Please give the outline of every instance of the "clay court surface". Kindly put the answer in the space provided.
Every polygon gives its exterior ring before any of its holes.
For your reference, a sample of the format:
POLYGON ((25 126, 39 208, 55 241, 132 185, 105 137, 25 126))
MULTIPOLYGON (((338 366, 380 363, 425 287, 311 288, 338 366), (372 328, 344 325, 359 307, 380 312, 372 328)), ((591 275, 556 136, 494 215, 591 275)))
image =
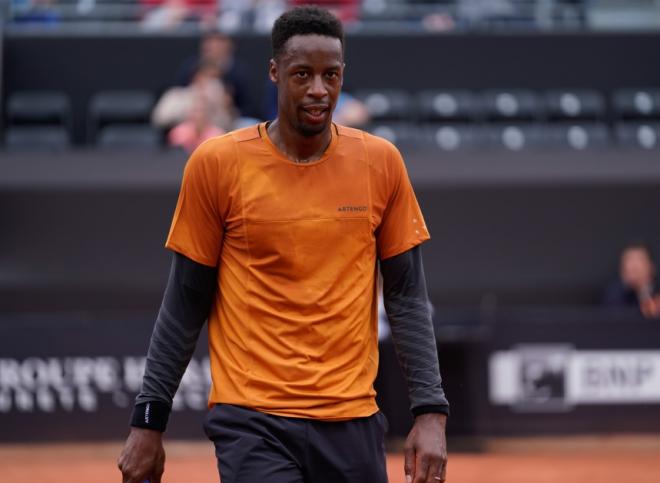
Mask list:
MULTIPOLYGON (((498 440, 486 443, 484 453, 463 453, 450 451, 448 482, 457 483, 660 483, 660 435, 652 437, 588 437, 561 439, 498 440)), ((121 447, 120 443, 88 444, 0 445, 0 483, 117 483, 121 481, 115 462, 121 447)), ((211 444, 204 442, 178 442, 168 441, 166 445, 168 460, 163 481, 170 483, 219 483, 211 444)), ((391 483, 404 483, 402 455, 392 453, 388 459, 388 470, 391 483)))

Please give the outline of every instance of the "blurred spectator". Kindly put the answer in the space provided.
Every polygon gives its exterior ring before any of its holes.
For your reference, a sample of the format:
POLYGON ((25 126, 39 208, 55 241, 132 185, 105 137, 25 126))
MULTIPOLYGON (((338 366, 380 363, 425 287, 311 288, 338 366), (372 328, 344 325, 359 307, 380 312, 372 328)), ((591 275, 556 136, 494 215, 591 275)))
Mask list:
POLYGON ((142 5, 149 8, 142 21, 142 26, 147 30, 173 30, 177 28, 185 22, 195 22, 202 25, 211 23, 217 14, 217 0, 140 0, 142 5))
POLYGON ((205 34, 201 40, 198 54, 185 60, 179 68, 177 79, 177 85, 184 86, 189 84, 198 66, 203 63, 211 66, 215 69, 214 74, 225 86, 233 100, 234 105, 238 110, 239 115, 245 117, 257 117, 253 110, 247 90, 248 79, 243 66, 234 58, 234 44, 231 38, 217 31, 213 31, 205 34))
POLYGON ((152 114, 152 123, 162 129, 169 129, 185 121, 190 119, 191 112, 201 98, 206 104, 210 123, 224 130, 232 129, 236 115, 232 98, 216 75, 216 68, 214 64, 202 63, 197 69, 190 84, 185 87, 173 87, 166 91, 161 97, 156 105, 152 114))
POLYGON ((362 127, 370 121, 370 115, 368 110, 364 103, 349 94, 345 92, 341 92, 333 114, 333 121, 339 124, 351 127, 362 127))
POLYGON ((608 306, 631 307, 638 306, 645 317, 660 317, 660 296, 655 285, 656 270, 651 251, 648 245, 643 242, 635 242, 627 245, 621 252, 619 270, 619 279, 608 286, 602 301, 608 306))
POLYGON ((287 3, 286 0, 222 0, 220 15, 218 21, 218 26, 222 31, 233 32, 244 29, 264 33, 269 33, 275 20, 286 10, 287 3))
POLYGON ((14 22, 28 24, 38 24, 44 26, 54 26, 60 23, 60 15, 56 8, 57 0, 29 0, 31 1, 20 2, 16 1, 12 3, 12 7, 15 11, 14 22))
POLYGON ((361 2, 358 0, 290 0, 288 4, 292 7, 303 5, 317 5, 328 9, 339 18, 345 25, 358 20, 361 6, 361 2))
POLYGON ((190 153, 200 144, 209 138, 220 135, 226 132, 214 124, 212 117, 213 113, 203 96, 198 96, 193 99, 193 103, 188 113, 187 119, 172 129, 168 136, 168 144, 173 147, 180 147, 190 153))

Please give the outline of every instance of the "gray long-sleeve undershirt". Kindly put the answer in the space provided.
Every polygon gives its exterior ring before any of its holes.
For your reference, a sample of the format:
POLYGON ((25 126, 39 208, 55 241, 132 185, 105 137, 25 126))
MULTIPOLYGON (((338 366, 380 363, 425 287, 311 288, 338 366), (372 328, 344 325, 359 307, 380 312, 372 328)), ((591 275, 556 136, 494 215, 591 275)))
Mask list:
MULTIPOLYGON (((216 269, 197 263, 175 252, 167 286, 151 338, 141 391, 136 398, 131 425, 164 431, 166 426, 174 396, 193 353, 197 339, 210 311, 216 287, 216 269)), ((408 383, 412 410, 415 415, 427 412, 448 412, 448 404, 442 389, 434 337, 419 246, 380 263, 384 281, 384 300, 398 356, 408 383)))
POLYGON ((380 261, 380 270, 383 277, 383 295, 385 309, 390 323, 391 333, 399 361, 407 382, 412 413, 416 415, 428 412, 440 412, 448 414, 449 406, 442 387, 436 344, 431 315, 431 305, 428 298, 420 246, 416 246, 411 249, 396 256, 380 261))

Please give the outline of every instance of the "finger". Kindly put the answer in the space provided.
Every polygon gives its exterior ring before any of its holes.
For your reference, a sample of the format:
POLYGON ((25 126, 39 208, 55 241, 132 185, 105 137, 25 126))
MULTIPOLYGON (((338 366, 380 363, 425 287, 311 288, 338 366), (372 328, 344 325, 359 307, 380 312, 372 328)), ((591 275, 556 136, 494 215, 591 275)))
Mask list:
POLYGON ((406 481, 406 483, 412 483, 414 475, 415 469, 415 451, 411 448, 407 448, 404 453, 404 470, 406 481))
POLYGON ((425 483, 438 483, 442 480, 441 473, 442 469, 441 460, 435 458, 429 465, 428 472, 425 483))
POLYGON ((420 454, 418 451, 415 458, 415 470, 413 479, 413 483, 426 483, 429 469, 430 462, 428 456, 420 454))
POLYGON ((441 481, 445 481, 446 477, 447 469, 447 464, 448 462, 446 458, 442 462, 441 471, 440 478, 441 476, 441 481))

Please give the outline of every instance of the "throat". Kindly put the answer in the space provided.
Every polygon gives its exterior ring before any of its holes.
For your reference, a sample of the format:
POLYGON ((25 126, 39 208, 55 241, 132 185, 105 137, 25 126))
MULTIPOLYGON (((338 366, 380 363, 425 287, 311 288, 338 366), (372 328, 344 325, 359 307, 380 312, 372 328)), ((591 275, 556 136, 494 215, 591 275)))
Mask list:
POLYGON ((267 135, 280 152, 285 155, 288 159, 297 164, 308 164, 316 161, 322 158, 330 145, 332 140, 332 133, 331 129, 312 137, 303 136, 292 130, 287 129, 277 120, 266 124, 267 135))

